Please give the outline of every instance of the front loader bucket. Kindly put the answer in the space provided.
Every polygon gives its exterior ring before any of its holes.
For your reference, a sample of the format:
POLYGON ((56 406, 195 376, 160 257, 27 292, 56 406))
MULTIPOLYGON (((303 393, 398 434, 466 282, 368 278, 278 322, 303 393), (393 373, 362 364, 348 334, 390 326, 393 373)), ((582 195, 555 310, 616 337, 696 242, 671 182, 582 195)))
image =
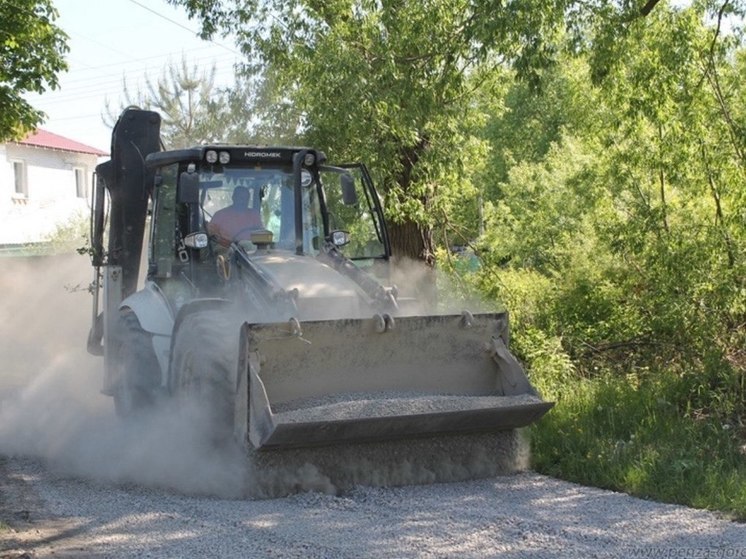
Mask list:
POLYGON ((280 324, 243 324, 245 380, 241 383, 248 391, 248 409, 237 412, 237 422, 247 422, 250 443, 257 449, 301 447, 347 442, 382 441, 412 437, 507 430, 528 425, 543 416, 554 404, 542 401, 531 386, 520 365, 507 349, 507 314, 475 314, 395 318, 377 316, 372 319, 352 319, 280 324))

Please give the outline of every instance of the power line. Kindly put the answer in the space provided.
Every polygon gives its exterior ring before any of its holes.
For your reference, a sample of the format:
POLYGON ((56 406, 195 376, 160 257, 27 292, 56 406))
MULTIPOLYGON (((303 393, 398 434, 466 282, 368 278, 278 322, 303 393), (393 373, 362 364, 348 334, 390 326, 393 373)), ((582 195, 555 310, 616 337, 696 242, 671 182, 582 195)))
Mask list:
MULTIPOLYGON (((172 51, 167 53, 140 58, 114 64, 118 66, 132 65, 153 60, 162 59, 165 57, 170 57, 175 55, 178 51, 172 51)), ((85 68, 74 69, 67 71, 67 75, 78 74, 82 72, 93 71, 103 69, 110 69, 113 65, 110 63, 94 66, 90 66, 83 64, 85 68)), ((216 62, 227 62, 229 59, 227 55, 220 57, 209 55, 188 59, 187 62, 192 63, 200 63, 200 61, 212 60, 216 62)), ((180 51, 182 55, 206 49, 211 47, 195 47, 197 48, 187 49, 180 51)), ((79 81, 84 81, 90 78, 82 78, 79 80, 68 80, 68 83, 75 83, 79 81)), ((235 58, 231 57, 232 64, 235 64, 235 58)))
MULTIPOLYGON (((144 5, 136 0, 128 0, 132 3, 144 9, 169 22, 197 36, 199 34, 193 30, 170 18, 144 5)), ((237 55, 242 55, 237 51, 224 45, 216 42, 209 38, 208 41, 237 55)))
POLYGON ((98 113, 72 116, 64 117, 52 117, 48 115, 48 122, 66 121, 87 119, 95 117, 101 117, 102 113, 100 112, 98 113))
MULTIPOLYGON (((86 50, 95 55, 95 61, 79 60, 65 76, 71 78, 61 80, 61 89, 46 92, 42 95, 32 95, 24 96, 35 106, 48 114, 43 126, 70 137, 98 137, 106 126, 102 119, 106 112, 104 97, 116 111, 123 96, 122 81, 126 77, 131 93, 142 87, 147 76, 155 82, 169 63, 185 59, 188 65, 209 73, 215 67, 216 90, 232 86, 229 82, 243 56, 240 52, 218 42, 202 40, 197 48, 172 50, 179 43, 188 43, 178 39, 178 31, 168 45, 162 45, 163 54, 157 55, 152 47, 148 53, 140 53, 137 48, 117 50, 122 43, 109 35, 105 41, 87 31, 88 27, 82 33, 68 30, 71 36, 83 41, 86 50), (121 62, 104 61, 107 56, 111 59, 125 59, 121 62), (216 47, 222 50, 211 54, 208 49, 216 47), (141 54, 141 58, 135 58, 134 53, 141 54)), ((197 33, 188 27, 148 7, 145 0, 128 0, 133 4, 191 34, 191 43, 199 39, 197 33)), ((150 17, 150 21, 161 29, 161 35, 170 35, 169 30, 150 17)), ((78 48, 70 53, 75 56, 78 48)))
MULTIPOLYGON (((72 99, 80 97, 91 97, 98 93, 105 93, 112 89, 121 89, 122 83, 125 78, 129 85, 135 86, 149 79, 155 83, 159 80, 168 67, 173 64, 173 60, 177 53, 173 52, 167 54, 107 65, 111 70, 107 72, 100 72, 94 75, 83 75, 98 68, 72 69, 66 76, 60 80, 60 88, 53 91, 48 91, 43 94, 29 94, 28 98, 37 102, 59 102, 65 99, 72 99), (139 64, 149 61, 154 63, 143 66, 139 64), (166 64, 165 57, 171 61, 166 64)), ((214 67, 215 72, 214 76, 221 83, 225 77, 235 76, 235 59, 207 55, 193 58, 185 58, 190 68, 194 67, 199 71, 211 74, 214 67)), ((183 58, 186 52, 181 52, 183 58)))
MULTIPOLYGON (((33 99, 37 102, 59 103, 66 99, 91 98, 97 93, 106 93, 113 88, 118 93, 121 89, 122 81, 126 75, 128 81, 138 84, 149 78, 153 80, 159 79, 156 73, 160 74, 180 56, 191 66, 208 72, 214 67, 216 76, 221 82, 233 73, 239 61, 236 51, 214 41, 203 41, 202 46, 189 49, 180 49, 161 54, 137 58, 132 58, 132 53, 124 53, 111 47, 118 42, 103 43, 79 31, 73 31, 71 35, 97 45, 97 51, 102 47, 126 58, 126 61, 92 65, 81 62, 76 63, 70 71, 60 79, 62 89, 45 92, 42 96, 30 95, 28 99, 33 99), (204 49, 209 49, 212 44, 231 54, 201 56, 197 53, 204 49), (186 53, 195 53, 191 59, 186 53), (96 75, 88 74, 96 71, 96 75)), ((189 31, 196 40, 196 34, 191 29, 135 0, 128 0, 138 6, 180 28, 189 31)))
MULTIPOLYGON (((162 78, 164 69, 169 67, 160 65, 144 68, 130 69, 122 67, 104 75, 93 76, 72 81, 62 81, 59 89, 41 94, 35 98, 52 96, 58 98, 78 94, 89 94, 103 91, 107 89, 121 86, 123 79, 127 80, 131 86, 136 82, 142 82, 148 80, 155 84, 162 78)), ((231 65, 214 63, 216 78, 235 75, 235 68, 231 65)), ((197 66, 197 70, 209 75, 212 73, 213 64, 208 63, 197 66)))
MULTIPOLYGON (((127 83, 129 89, 142 89, 142 85, 145 74, 134 80, 128 79, 124 76, 113 77, 102 82, 92 82, 88 84, 81 84, 74 87, 64 87, 54 92, 48 92, 35 97, 29 96, 30 101, 41 106, 49 106, 73 101, 99 97, 105 94, 110 93, 115 95, 123 92, 123 82, 127 83)), ((232 68, 218 68, 214 76, 218 79, 234 75, 232 68)), ((219 89, 227 85, 216 84, 214 88, 219 89)), ((151 83, 157 83, 157 79, 151 79, 151 83)))

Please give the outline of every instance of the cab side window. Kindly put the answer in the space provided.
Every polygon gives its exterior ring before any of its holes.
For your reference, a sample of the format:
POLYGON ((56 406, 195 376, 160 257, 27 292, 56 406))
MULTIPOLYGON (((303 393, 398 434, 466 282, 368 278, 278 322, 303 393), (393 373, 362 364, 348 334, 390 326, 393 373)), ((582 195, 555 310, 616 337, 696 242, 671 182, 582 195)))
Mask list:
POLYGON ((155 264, 155 272, 158 277, 170 277, 176 254, 176 222, 177 216, 176 205, 176 193, 178 170, 176 164, 159 169, 157 174, 160 178, 154 193, 154 200, 153 213, 155 217, 152 221, 151 244, 151 253, 150 257, 151 267, 155 264))
POLYGON ((385 256, 385 249, 381 234, 381 230, 370 195, 364 187, 362 177, 357 169, 353 168, 348 170, 346 179, 348 183, 354 181, 355 196, 344 195, 343 186, 343 173, 325 172, 323 176, 324 189, 329 217, 329 224, 330 230, 341 230, 349 232, 350 243, 340 249, 349 259, 364 259, 377 258, 385 256))

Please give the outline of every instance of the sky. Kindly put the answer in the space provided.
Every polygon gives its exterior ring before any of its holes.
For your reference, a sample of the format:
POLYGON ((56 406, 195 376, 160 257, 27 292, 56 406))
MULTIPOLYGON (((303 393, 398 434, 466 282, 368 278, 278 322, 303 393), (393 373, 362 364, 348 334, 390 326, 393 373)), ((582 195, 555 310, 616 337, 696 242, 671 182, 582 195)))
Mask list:
POLYGON ((124 102, 123 79, 133 95, 139 88, 144 89, 146 76, 155 82, 171 62, 180 63, 184 55, 189 63, 207 71, 215 64, 217 87, 233 84, 234 65, 242 59, 231 39, 216 38, 214 42, 204 41, 198 38, 199 22, 189 20, 183 9, 174 7, 163 0, 53 0, 60 17, 55 23, 67 33, 70 51, 66 54, 69 70, 59 76, 60 88, 40 94, 29 94, 25 96, 30 103, 47 114, 47 118, 40 128, 109 152, 111 130, 103 121, 102 115, 106 114, 106 100, 116 113, 124 102))

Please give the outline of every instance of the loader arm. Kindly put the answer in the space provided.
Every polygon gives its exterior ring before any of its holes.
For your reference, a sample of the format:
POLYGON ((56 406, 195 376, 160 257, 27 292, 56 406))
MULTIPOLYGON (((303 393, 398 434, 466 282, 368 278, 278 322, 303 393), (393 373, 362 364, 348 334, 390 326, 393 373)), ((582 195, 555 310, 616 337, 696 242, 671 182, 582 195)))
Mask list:
POLYGON ((318 258, 323 262, 327 263, 339 273, 353 280, 364 292, 368 296, 373 307, 382 312, 395 312, 399 309, 396 288, 387 288, 382 285, 371 276, 356 266, 353 261, 344 256, 338 248, 332 244, 327 242, 323 246, 318 258))
POLYGON ((296 302, 297 292, 286 290, 265 270, 253 262, 250 257, 238 243, 233 243, 233 263, 238 270, 236 281, 241 291, 241 299, 250 307, 255 309, 264 308, 268 314, 289 318, 298 316, 298 310, 296 302), (246 282, 250 285, 247 289, 246 282))

